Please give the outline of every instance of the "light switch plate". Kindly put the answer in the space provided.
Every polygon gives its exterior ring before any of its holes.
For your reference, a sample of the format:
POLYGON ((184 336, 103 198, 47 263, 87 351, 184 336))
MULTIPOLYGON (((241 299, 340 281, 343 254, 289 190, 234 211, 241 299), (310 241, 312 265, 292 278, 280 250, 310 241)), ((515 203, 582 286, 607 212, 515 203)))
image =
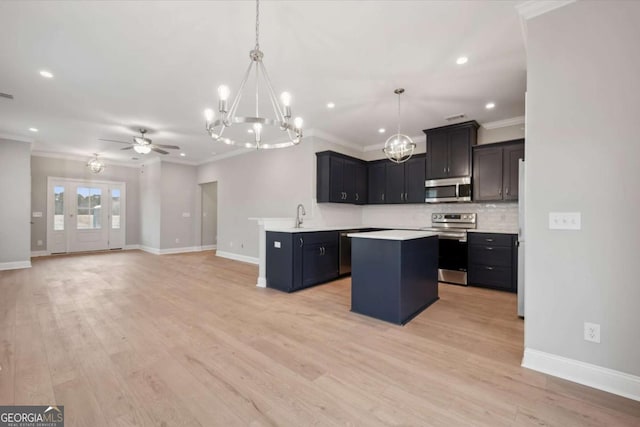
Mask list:
POLYGON ((581 230, 581 212, 549 212, 549 229, 556 230, 581 230))

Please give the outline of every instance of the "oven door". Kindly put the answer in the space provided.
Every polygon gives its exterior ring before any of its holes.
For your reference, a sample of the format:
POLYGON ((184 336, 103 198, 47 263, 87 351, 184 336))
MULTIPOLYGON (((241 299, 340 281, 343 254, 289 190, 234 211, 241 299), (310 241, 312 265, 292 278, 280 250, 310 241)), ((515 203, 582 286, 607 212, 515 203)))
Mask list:
POLYGON ((452 239, 443 236, 439 238, 439 281, 463 285, 467 285, 467 268, 468 264, 467 247, 466 239, 452 239))
POLYGON ((469 177, 465 177, 461 178, 457 178, 433 180, 429 180, 425 181, 425 202, 429 203, 448 202, 466 202, 471 201, 471 183, 469 177))

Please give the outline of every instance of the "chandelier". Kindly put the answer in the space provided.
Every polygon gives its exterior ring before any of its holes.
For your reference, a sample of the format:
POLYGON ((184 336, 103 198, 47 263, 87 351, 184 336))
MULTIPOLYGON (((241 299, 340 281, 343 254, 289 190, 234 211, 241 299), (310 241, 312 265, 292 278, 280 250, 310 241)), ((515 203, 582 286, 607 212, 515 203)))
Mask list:
POLYGON ((393 92, 398 95, 398 120, 397 133, 389 137, 386 141, 383 150, 388 159, 396 163, 402 163, 410 159, 415 149, 416 145, 410 137, 400 133, 400 95, 405 92, 403 88, 398 88, 393 92))
POLYGON ((215 117, 213 109, 205 109, 206 129, 213 140, 232 145, 240 145, 248 148, 265 149, 289 147, 300 143, 303 135, 302 130, 303 121, 300 117, 296 117, 291 124, 291 95, 287 92, 283 92, 280 97, 281 104, 278 100, 263 62, 263 53, 260 49, 259 42, 259 0, 256 0, 256 33, 255 48, 249 52, 250 63, 234 99, 229 107, 228 102, 231 90, 225 85, 218 86, 218 95, 219 99, 218 106, 219 117, 215 117), (240 116, 236 114, 246 84, 252 73, 252 69, 255 73, 255 116, 240 116), (260 116, 259 103, 259 88, 261 78, 265 85, 268 98, 275 114, 272 118, 260 116), (249 133, 253 135, 252 140, 244 141, 237 141, 231 138, 223 136, 226 129, 236 125, 244 125, 249 133), (288 137, 285 142, 265 143, 261 141, 263 130, 266 126, 276 127, 288 137))
POLYGON ((105 163, 98 159, 98 154, 94 152, 94 157, 90 159, 87 163, 87 167, 92 173, 97 174, 103 171, 105 167, 105 163))

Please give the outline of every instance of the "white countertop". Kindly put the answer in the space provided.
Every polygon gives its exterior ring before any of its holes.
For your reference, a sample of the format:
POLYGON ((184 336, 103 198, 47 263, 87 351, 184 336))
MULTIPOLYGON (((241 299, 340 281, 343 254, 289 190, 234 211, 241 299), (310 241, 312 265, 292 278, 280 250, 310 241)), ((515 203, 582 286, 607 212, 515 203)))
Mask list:
POLYGON ((403 230, 386 230, 384 231, 379 231, 356 233, 349 233, 347 237, 358 238, 379 239, 386 240, 408 240, 424 238, 435 236, 437 237, 437 233, 423 231, 403 230))
POLYGON ((266 231, 292 233, 316 232, 325 231, 351 230, 356 230, 370 228, 374 227, 365 226, 359 225, 361 226, 313 226, 305 227, 304 225, 300 228, 289 227, 287 228, 272 228, 266 229, 266 231))

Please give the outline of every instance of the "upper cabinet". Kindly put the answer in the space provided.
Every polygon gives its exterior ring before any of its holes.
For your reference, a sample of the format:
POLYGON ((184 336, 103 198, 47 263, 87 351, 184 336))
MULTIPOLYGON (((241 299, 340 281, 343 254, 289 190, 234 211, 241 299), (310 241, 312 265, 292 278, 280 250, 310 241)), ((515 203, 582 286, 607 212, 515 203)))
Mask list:
POLYGON ((519 160, 524 158, 524 139, 519 139, 502 143, 490 144, 475 147, 473 151, 473 201, 513 201, 518 200, 519 160))
POLYGON ((317 159, 317 192, 316 196, 319 203, 326 202, 360 204, 365 204, 367 201, 367 167, 364 161, 338 153, 329 151, 316 153, 317 159))
POLYGON ((372 162, 369 163, 368 171, 369 191, 369 204, 390 204, 413 203, 424 203, 425 193, 424 185, 425 175, 425 154, 413 155, 407 162, 397 164, 385 159, 372 162))
POLYGON ((475 120, 462 123, 425 130, 427 141, 426 167, 425 180, 470 176, 471 175, 472 155, 472 146, 476 144, 478 124, 475 120))

